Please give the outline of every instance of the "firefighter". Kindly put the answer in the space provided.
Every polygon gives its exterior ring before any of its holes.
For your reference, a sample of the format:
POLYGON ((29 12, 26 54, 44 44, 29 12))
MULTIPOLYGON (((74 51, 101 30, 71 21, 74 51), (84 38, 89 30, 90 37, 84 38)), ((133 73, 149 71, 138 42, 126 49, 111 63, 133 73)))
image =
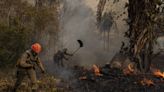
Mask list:
POLYGON ((16 77, 17 79, 14 86, 14 90, 12 91, 16 92, 17 89, 23 80, 26 76, 30 79, 32 85, 31 86, 32 92, 36 92, 37 88, 37 81, 36 74, 36 70, 35 70, 37 66, 41 69, 42 73, 45 73, 45 70, 42 63, 41 62, 39 57, 38 56, 38 55, 41 51, 41 45, 38 43, 33 44, 31 47, 32 48, 23 53, 21 57, 17 62, 16 66, 17 68, 17 72, 16 77))
POLYGON ((56 66, 63 67, 64 67, 63 59, 67 60, 69 59, 65 56, 72 56, 74 55, 67 52, 68 51, 67 48, 65 48, 61 51, 60 49, 54 56, 54 63, 58 65, 56 66))

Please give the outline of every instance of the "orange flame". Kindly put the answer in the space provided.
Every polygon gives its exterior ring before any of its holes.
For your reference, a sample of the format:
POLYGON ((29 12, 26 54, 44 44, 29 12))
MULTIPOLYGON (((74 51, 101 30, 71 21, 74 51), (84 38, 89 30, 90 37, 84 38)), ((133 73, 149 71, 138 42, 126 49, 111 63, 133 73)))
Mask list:
POLYGON ((96 76, 102 76, 102 73, 101 75, 100 70, 98 66, 94 64, 92 67, 93 68, 93 72, 94 72, 96 76))
POLYGON ((156 75, 154 76, 159 77, 164 78, 164 71, 163 73, 158 69, 157 69, 153 71, 153 75, 156 75))
POLYGON ((149 86, 154 85, 154 82, 151 80, 145 78, 140 82, 144 87, 145 85, 149 86))
POLYGON ((134 65, 130 64, 126 67, 128 68, 123 69, 123 73, 126 75, 132 74, 134 71, 133 66, 134 65))

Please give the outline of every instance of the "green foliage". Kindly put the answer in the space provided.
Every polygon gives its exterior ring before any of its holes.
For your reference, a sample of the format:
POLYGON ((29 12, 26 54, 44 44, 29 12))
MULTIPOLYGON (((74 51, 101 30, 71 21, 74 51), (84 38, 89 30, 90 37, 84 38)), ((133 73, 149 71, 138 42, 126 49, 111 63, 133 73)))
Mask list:
MULTIPOLYGON (((42 6, 38 8, 37 6, 33 5, 30 4, 26 2, 22 2, 21 0, 12 0, 14 1, 8 0, 1 0, 0 3, 0 19, 1 17, 0 24, 0 67, 5 66, 14 65, 21 54, 23 52, 28 48, 29 48, 34 38, 44 30, 52 21, 56 21, 57 19, 57 13, 55 12, 56 8, 55 9, 48 6, 42 6)), ((57 22, 56 22, 54 23, 59 23, 57 22)))
POLYGON ((29 42, 28 38, 29 33, 28 30, 21 28, 23 29, 18 29, 18 27, 12 27, 14 28, 4 25, 0 25, 0 58, 1 66, 7 65, 10 64, 14 64, 17 59, 24 49, 25 50, 27 42, 28 44, 29 42))

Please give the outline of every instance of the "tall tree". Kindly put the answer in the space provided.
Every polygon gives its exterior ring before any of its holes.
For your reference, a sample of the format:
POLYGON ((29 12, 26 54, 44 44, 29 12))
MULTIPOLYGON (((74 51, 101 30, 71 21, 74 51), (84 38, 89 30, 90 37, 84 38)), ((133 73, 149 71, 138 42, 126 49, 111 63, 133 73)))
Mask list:
POLYGON ((129 49, 129 53, 131 54, 135 61, 137 61, 141 70, 142 71, 147 72, 145 71, 149 71, 152 59, 153 51, 153 46, 155 43, 156 35, 156 31, 155 26, 158 21, 158 17, 157 16, 159 12, 157 8, 157 4, 158 5, 161 3, 160 0, 129 0, 128 14, 129 19, 128 23, 129 25, 129 29, 126 33, 125 36, 129 38, 129 42, 130 44, 129 49))

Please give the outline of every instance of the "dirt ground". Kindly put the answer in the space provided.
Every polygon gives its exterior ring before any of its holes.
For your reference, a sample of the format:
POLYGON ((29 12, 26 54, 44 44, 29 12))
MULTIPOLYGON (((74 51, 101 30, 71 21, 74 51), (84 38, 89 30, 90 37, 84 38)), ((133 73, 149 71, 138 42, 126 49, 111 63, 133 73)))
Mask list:
MULTIPOLYGON (((63 83, 65 82, 60 79, 55 78, 57 77, 50 75, 47 74, 43 75, 38 75, 40 76, 38 81, 39 87, 39 92, 66 92, 62 90, 69 90, 69 86, 68 88, 67 83, 63 83)), ((15 71, 14 69, 9 71, 10 70, 5 69, 7 70, 2 70, 0 73, 0 92, 13 92, 11 91, 13 86, 15 82, 15 71)), ((164 71, 164 53, 161 54, 155 58, 153 59, 152 64, 156 67, 160 69, 162 71, 164 71)), ((26 81, 30 81, 29 80, 25 80, 20 87, 19 91, 17 92, 30 92, 30 84, 26 81)))

